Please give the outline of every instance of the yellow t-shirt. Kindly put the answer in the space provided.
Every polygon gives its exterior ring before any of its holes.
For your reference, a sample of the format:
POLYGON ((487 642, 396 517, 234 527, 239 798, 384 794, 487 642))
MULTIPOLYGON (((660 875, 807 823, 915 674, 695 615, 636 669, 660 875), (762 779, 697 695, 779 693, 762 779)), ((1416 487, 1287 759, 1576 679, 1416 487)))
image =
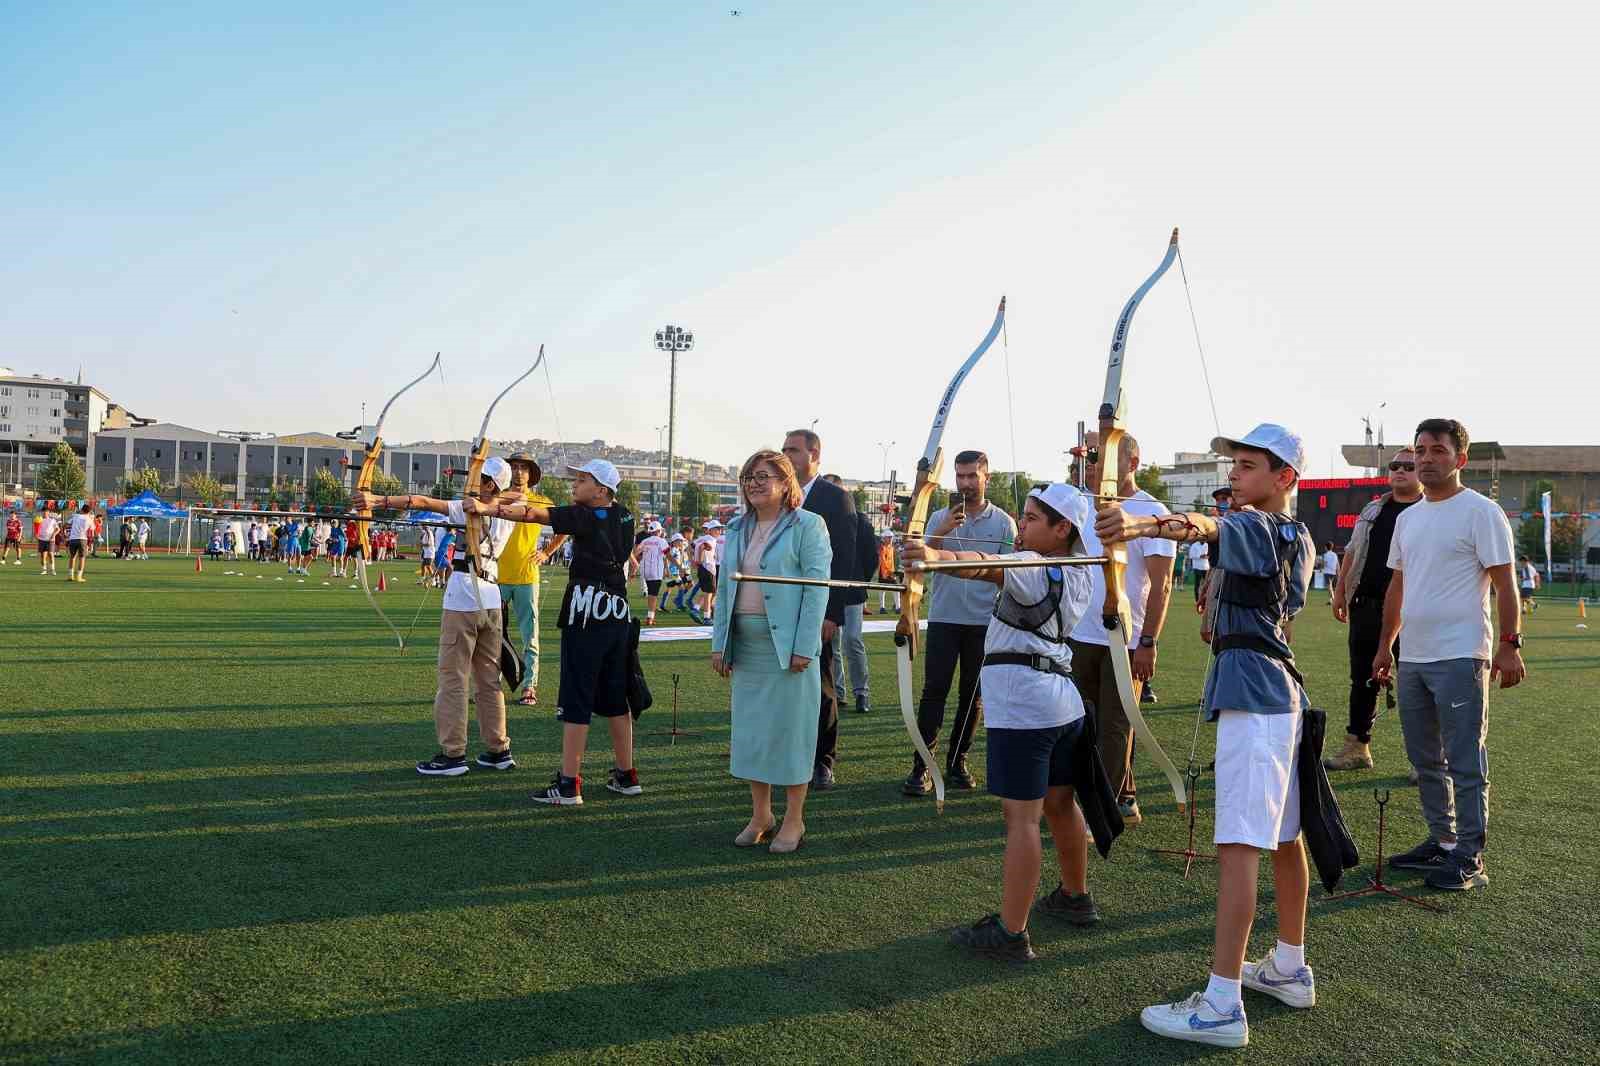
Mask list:
MULTIPOLYGON (((532 559, 537 548, 542 530, 542 524, 517 522, 513 524, 513 531, 500 557, 497 580, 501 584, 533 584, 539 581, 539 568, 533 565, 532 559)), ((527 491, 525 495, 526 502, 535 506, 549 508, 554 502, 536 491, 527 491)))

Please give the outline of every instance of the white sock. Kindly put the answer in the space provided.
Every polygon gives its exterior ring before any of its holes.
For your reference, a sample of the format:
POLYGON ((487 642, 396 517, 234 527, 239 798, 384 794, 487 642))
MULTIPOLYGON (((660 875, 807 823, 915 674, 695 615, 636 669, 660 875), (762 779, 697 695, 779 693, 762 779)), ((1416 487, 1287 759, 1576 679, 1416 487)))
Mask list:
POLYGON ((1224 978, 1211 972, 1205 992, 1205 997, 1215 1009, 1222 1013, 1227 1013, 1235 1007, 1242 1007, 1242 981, 1224 978))
POLYGON ((1453 852, 1457 846, 1457 842, 1452 841, 1450 842, 1440 842, 1439 847, 1446 852, 1453 852))
POLYGON ((1283 975, 1294 975, 1305 963, 1305 956, 1304 945, 1291 945, 1279 939, 1276 944, 1274 955, 1275 968, 1283 975))

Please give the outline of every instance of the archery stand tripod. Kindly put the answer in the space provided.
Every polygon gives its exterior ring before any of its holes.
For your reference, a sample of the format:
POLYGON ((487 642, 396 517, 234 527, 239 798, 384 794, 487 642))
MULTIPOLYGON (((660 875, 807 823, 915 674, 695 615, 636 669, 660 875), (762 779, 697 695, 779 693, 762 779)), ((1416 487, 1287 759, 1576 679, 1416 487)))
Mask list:
POLYGON ((699 733, 684 731, 678 728, 679 718, 679 687, 681 680, 681 675, 677 673, 670 674, 673 688, 671 729, 652 731, 651 735, 667 735, 672 739, 668 742, 674 746, 677 738, 681 736, 699 736, 699 733))
POLYGON ((1384 854, 1383 847, 1387 806, 1391 795, 1388 789, 1374 789, 1373 794, 1378 806, 1379 813, 1376 864, 1374 873, 1366 887, 1325 896, 1324 901, 1348 899, 1380 893, 1411 903, 1419 907, 1437 912, 1444 910, 1439 905, 1404 893, 1383 882, 1384 854))
POLYGON ((1188 877, 1195 860, 1216 861, 1216 855, 1209 853, 1202 853, 1195 850, 1196 788, 1200 772, 1192 758, 1185 768, 1184 775, 1188 785, 1188 841, 1185 849, 1147 849, 1154 854, 1180 857, 1184 859, 1183 874, 1184 880, 1188 877))

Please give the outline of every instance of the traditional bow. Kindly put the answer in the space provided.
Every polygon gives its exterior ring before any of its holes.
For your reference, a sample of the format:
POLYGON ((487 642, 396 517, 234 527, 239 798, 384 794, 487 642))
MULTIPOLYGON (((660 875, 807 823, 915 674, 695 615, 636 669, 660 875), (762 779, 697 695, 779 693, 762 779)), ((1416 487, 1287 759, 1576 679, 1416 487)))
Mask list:
MULTIPOLYGON (((1106 592, 1103 613, 1118 694, 1134 732, 1167 777, 1181 813, 1187 808, 1184 778, 1154 736, 1142 714, 1134 688, 1128 645, 1131 633, 1131 622, 1125 589, 1126 546, 1121 543, 1103 545, 1107 561, 1103 568, 1106 592)), ((1103 401, 1098 411, 1100 476, 1098 498, 1103 501, 1116 499, 1120 494, 1119 451, 1124 434, 1124 396, 1121 383, 1127 341, 1132 319, 1143 298, 1172 265, 1178 253, 1178 230, 1174 228, 1166 254, 1157 268, 1128 299, 1117 320, 1111 343, 1103 401)))
MULTIPOLYGON (((969 372, 991 346, 1004 325, 1006 302, 1002 296, 991 328, 978 346, 955 373, 939 401, 912 489, 903 539, 920 540, 924 536, 931 499, 939 487, 943 461, 941 442, 947 418, 955 397, 969 372)), ((942 812, 945 796, 944 780, 918 725, 912 687, 912 661, 917 653, 921 603, 924 581, 922 572, 907 568, 896 630, 898 684, 903 720, 913 745, 932 776, 935 787, 936 810, 942 812)))
MULTIPOLYGON (((380 461, 383 447, 382 428, 389 410, 399 397, 433 373, 440 364, 440 356, 437 352, 435 358, 424 373, 403 386, 387 401, 381 411, 373 431, 373 439, 367 446, 355 487, 356 492, 369 492, 380 461)), ((361 551, 357 559, 357 572, 359 583, 370 604, 396 638, 399 650, 404 650, 406 640, 384 613, 372 593, 367 579, 367 563, 372 554, 368 530, 372 513, 370 509, 357 510, 356 535, 361 551)))
MULTIPOLYGON (((485 413, 470 460, 465 483, 466 496, 476 497, 480 490, 483 467, 491 449, 488 431, 492 414, 499 403, 513 388, 537 369, 544 359, 544 347, 541 343, 536 361, 497 395, 485 413)), ((477 624, 481 626, 487 622, 487 614, 482 601, 479 578, 486 573, 481 554, 482 517, 468 511, 466 518, 466 545, 473 567, 472 587, 477 605, 477 624)))

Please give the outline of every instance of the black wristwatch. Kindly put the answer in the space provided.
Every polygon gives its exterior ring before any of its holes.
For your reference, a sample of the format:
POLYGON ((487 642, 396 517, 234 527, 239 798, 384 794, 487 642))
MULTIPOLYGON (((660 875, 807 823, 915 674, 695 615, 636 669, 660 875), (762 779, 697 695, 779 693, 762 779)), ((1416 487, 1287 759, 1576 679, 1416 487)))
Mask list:
POLYGON ((1507 643, 1520 650, 1524 647, 1522 633, 1504 634, 1500 638, 1503 643, 1507 643))
POLYGON ((1142 635, 1139 639, 1138 643, 1140 648, 1155 648, 1157 644, 1157 638, 1147 635, 1142 635))

